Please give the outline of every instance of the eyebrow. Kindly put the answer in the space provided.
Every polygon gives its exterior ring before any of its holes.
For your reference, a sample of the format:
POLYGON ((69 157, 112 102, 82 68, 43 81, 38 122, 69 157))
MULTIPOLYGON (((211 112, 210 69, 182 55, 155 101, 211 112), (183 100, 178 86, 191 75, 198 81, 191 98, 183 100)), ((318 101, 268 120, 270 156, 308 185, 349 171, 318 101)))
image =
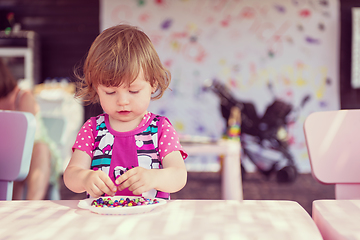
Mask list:
POLYGON ((142 82, 138 82, 134 81, 128 86, 131 87, 135 87, 139 86, 139 87, 143 86, 143 83, 142 82))

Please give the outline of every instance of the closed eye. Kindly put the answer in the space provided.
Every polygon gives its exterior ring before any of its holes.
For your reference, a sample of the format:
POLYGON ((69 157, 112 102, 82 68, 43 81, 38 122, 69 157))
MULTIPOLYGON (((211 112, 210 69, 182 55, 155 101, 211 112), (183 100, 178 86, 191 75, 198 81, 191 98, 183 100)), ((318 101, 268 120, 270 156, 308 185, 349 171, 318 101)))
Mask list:
POLYGON ((115 92, 106 92, 107 95, 111 95, 115 94, 115 92))
POLYGON ((135 94, 139 93, 138 89, 137 91, 129 91, 130 93, 135 94))

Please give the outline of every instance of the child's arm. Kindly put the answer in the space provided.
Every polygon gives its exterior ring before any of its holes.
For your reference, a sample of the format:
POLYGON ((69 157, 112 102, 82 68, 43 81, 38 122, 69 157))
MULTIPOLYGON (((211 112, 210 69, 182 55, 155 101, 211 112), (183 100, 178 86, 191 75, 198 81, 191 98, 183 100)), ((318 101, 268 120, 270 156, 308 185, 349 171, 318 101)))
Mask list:
POLYGON ((41 109, 35 99, 34 95, 30 92, 28 91, 24 91, 20 98, 18 108, 19 111, 29 112, 33 114, 34 115, 41 109))
POLYGON ((179 151, 173 151, 164 157, 163 162, 163 169, 147 169, 140 167, 138 167, 128 170, 115 181, 116 185, 121 184, 117 187, 120 191, 127 188, 134 193, 132 194, 139 195, 145 192, 154 189, 165 192, 171 193, 176 192, 182 189, 185 185, 187 181, 187 172, 184 161, 179 151))
POLYGON ((64 182, 67 187, 73 192, 80 193, 86 191, 93 197, 99 197, 105 193, 113 197, 118 189, 116 187, 110 178, 105 172, 101 171, 95 171, 90 169, 90 165, 91 159, 89 155, 81 150, 75 149, 72 156, 70 161, 64 173, 64 182))

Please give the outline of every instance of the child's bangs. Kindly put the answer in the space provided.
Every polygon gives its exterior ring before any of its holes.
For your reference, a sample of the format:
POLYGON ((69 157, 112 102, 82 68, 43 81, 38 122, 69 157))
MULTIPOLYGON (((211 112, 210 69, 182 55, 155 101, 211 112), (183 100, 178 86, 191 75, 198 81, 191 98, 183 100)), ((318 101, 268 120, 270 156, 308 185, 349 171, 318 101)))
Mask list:
POLYGON ((124 64, 113 64, 113 66, 106 65, 109 67, 105 70, 103 70, 99 71, 99 84, 103 85, 107 87, 118 87, 122 85, 128 86, 136 79, 139 74, 140 70, 140 65, 139 67, 137 63, 128 62, 130 63, 124 64))

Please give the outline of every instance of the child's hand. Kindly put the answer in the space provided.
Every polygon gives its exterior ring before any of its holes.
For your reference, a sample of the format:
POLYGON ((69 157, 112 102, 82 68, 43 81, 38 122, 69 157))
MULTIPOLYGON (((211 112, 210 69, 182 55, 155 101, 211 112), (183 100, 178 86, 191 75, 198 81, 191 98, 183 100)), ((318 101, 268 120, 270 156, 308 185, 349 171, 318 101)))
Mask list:
POLYGON ((121 191, 127 188, 135 195, 139 195, 152 189, 155 188, 155 181, 154 170, 152 169, 147 169, 140 167, 136 167, 127 171, 122 175, 116 179, 115 184, 118 185, 118 190, 121 191))
POLYGON ((99 170, 97 171, 90 170, 86 177, 84 179, 84 186, 86 190, 91 196, 96 198, 101 196, 105 193, 110 196, 114 196, 117 190, 117 188, 108 175, 104 172, 99 170))

